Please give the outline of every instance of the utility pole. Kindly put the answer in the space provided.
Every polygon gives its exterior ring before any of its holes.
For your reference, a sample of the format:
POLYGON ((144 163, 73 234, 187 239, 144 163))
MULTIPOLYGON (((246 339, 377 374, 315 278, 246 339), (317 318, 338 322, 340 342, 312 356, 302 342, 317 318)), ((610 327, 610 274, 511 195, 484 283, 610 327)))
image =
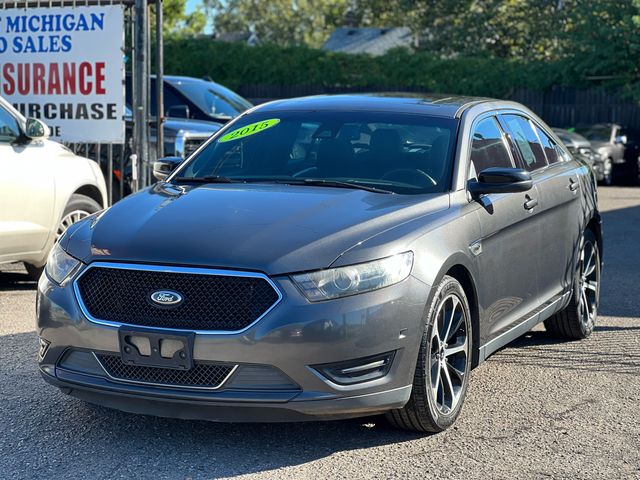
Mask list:
POLYGON ((149 78, 148 60, 148 44, 149 40, 148 29, 148 11, 147 0, 135 0, 134 11, 135 15, 134 38, 134 46, 135 52, 133 68, 134 92, 133 104, 134 130, 134 152, 138 161, 132 167, 137 168, 138 172, 136 183, 136 190, 141 188, 146 183, 149 159, 148 150, 148 128, 149 112, 147 83, 149 78))

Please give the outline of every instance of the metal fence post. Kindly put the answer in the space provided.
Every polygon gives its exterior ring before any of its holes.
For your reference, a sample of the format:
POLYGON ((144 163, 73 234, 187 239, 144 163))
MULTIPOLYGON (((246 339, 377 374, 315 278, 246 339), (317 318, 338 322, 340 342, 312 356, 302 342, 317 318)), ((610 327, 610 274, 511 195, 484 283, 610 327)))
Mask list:
POLYGON ((148 68, 147 50, 148 36, 148 8, 146 0, 135 0, 135 29, 134 34, 135 58, 133 67, 135 84, 133 108, 134 120, 134 150, 138 160, 137 165, 138 173, 134 188, 141 189, 141 178, 147 177, 139 174, 146 170, 148 165, 148 98, 147 94, 148 68))
POLYGON ((164 73, 163 64, 163 0, 156 0, 156 150, 158 159, 164 156, 164 135, 163 128, 164 113, 163 76, 164 73))

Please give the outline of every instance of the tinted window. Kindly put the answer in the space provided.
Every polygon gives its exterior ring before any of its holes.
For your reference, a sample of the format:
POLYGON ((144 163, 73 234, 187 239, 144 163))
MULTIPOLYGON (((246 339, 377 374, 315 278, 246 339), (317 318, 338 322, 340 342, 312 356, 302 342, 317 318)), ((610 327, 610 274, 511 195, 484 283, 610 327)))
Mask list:
POLYGON ((504 115, 503 117, 506 123, 511 136, 520 152, 524 162, 524 166, 527 170, 532 171, 545 166, 546 162, 543 150, 535 133, 529 121, 524 117, 517 115, 504 115))
POLYGON ((20 131, 16 120, 8 111, 1 107, 0 108, 0 143, 9 143, 15 140, 19 135, 20 131))
POLYGON ((544 149, 544 150, 548 163, 551 164, 555 163, 559 161, 559 159, 555 144, 541 129, 536 126, 536 131, 544 149))
POLYGON ((508 151, 503 140, 502 133, 494 116, 483 120, 478 123, 475 128, 472 136, 471 157, 471 161, 477 173, 489 167, 498 167, 509 168, 513 167, 508 151))
POLYGON ((216 117, 221 117, 232 118, 238 115, 252 106, 248 101, 231 91, 223 87, 212 82, 187 80, 173 82, 170 84, 200 108, 205 114, 216 117))
POLYGON ((379 112, 298 112, 255 113, 241 118, 223 131, 216 140, 210 143, 177 174, 182 177, 225 176, 237 181, 299 183, 305 180, 325 179, 343 181, 377 187, 403 194, 418 194, 447 191, 450 186, 452 158, 457 120, 379 112))

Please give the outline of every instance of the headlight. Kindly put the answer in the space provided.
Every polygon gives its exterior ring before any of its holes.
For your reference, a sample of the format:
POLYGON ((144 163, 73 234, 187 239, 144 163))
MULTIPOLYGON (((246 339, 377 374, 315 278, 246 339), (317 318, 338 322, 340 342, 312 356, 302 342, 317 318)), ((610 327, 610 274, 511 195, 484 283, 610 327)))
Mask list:
POLYGON ((60 285, 73 273, 74 273, 81 264, 81 262, 67 254, 62 248, 59 243, 56 243, 48 258, 45 269, 47 276, 56 283, 60 285))
POLYGON ((409 276, 413 262, 413 252, 407 252, 366 263, 300 274, 292 276, 293 280, 307 298, 314 302, 342 297, 375 290, 398 283, 409 276))

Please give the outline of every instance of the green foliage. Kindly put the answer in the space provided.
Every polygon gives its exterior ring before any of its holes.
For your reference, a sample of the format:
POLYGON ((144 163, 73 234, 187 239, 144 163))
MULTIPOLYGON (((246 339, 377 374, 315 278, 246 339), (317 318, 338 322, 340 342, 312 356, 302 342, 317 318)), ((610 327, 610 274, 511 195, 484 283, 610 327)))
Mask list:
POLYGON ((199 77, 208 76, 232 88, 253 84, 276 85, 321 85, 327 87, 378 87, 419 88, 433 91, 502 97, 506 95, 515 87, 527 87, 539 89, 572 80, 571 76, 562 70, 562 65, 534 61, 528 62, 507 59, 462 57, 447 59, 439 58, 425 52, 414 53, 403 49, 398 49, 379 57, 328 52, 304 47, 281 47, 268 44, 252 47, 239 43, 216 42, 206 38, 174 38, 168 40, 165 46, 165 72, 199 77))
POLYGON ((181 36, 199 34, 204 32, 207 20, 206 15, 202 8, 197 9, 193 12, 189 14, 186 13, 186 6, 187 0, 163 0, 163 33, 168 36, 177 35, 181 36))
MULTIPOLYGON (((173 38, 166 47, 166 68, 168 72, 200 76, 207 75, 232 87, 249 84, 346 86, 361 87, 398 86, 477 95, 506 96, 512 88, 523 87, 542 89, 555 85, 592 86, 594 78, 606 84, 623 86, 640 99, 640 0, 268 0, 203 0, 206 11, 211 14, 216 32, 253 30, 264 45, 250 48, 240 44, 226 44, 204 39, 173 38), (418 42, 416 53, 399 50, 380 57, 338 54, 316 50, 336 27, 343 25, 347 17, 356 26, 410 26, 418 42)), ((165 11, 172 2, 180 9, 185 0, 165 0, 165 11)), ((183 19, 174 25, 185 24, 183 19)))
POLYGON ((261 40, 265 42, 283 45, 290 45, 303 44, 314 47, 320 47, 334 28, 342 22, 348 4, 347 0, 205 0, 206 9, 213 12, 213 20, 217 33, 253 30, 261 40))

